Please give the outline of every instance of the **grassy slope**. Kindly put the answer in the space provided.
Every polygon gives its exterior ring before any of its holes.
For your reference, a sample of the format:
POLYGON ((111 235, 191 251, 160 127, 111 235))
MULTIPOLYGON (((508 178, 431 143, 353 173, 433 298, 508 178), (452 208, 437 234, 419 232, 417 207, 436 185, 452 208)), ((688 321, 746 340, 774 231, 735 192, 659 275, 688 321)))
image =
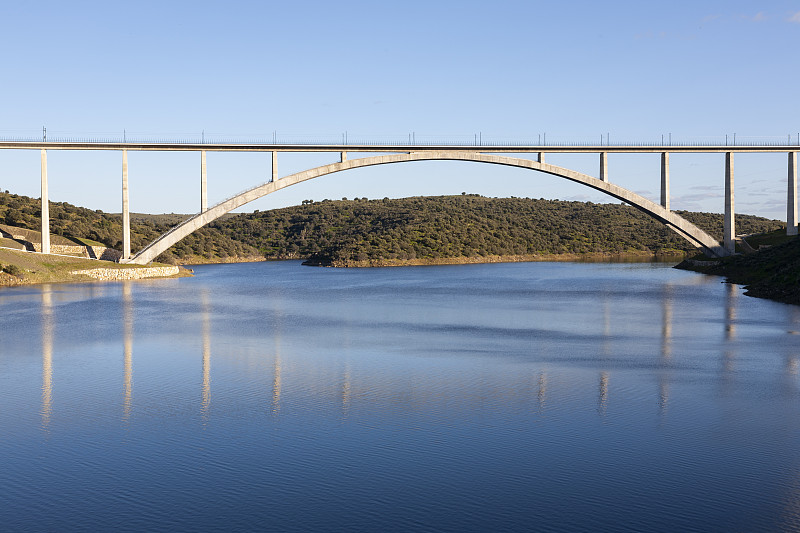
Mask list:
POLYGON ((118 263, 66 256, 46 255, 15 250, 0 249, 0 267, 7 267, 12 264, 21 270, 21 276, 11 275, 5 271, 0 274, 0 286, 7 286, 42 283, 94 281, 93 279, 83 275, 70 273, 73 271, 86 270, 98 268, 126 269, 137 268, 146 268, 136 265, 122 265, 118 263))

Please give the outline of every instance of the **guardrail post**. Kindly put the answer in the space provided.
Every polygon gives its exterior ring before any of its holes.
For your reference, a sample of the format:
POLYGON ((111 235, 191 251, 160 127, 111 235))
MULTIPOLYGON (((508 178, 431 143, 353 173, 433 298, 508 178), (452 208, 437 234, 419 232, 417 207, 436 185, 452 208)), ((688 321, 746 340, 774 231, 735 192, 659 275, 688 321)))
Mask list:
POLYGON ((725 206, 723 226, 724 226, 724 249, 733 254, 735 250, 735 228, 734 205, 734 161, 732 152, 726 152, 725 157, 725 206))
POLYGON ((50 254, 49 210, 48 186, 47 167, 47 161, 46 150, 42 148, 41 153, 41 253, 50 254))
POLYGON ((668 210, 670 209, 670 205, 669 174, 669 152, 662 152, 661 157, 661 205, 668 210))
POLYGON ((789 152, 788 157, 788 184, 787 207, 787 235, 798 235, 798 220, 797 171, 797 152, 789 152))
POLYGON ((123 148, 122 153, 122 207, 123 229, 123 254, 122 259, 126 260, 131 258, 130 223, 129 198, 128 181, 128 171, 127 150, 123 148))

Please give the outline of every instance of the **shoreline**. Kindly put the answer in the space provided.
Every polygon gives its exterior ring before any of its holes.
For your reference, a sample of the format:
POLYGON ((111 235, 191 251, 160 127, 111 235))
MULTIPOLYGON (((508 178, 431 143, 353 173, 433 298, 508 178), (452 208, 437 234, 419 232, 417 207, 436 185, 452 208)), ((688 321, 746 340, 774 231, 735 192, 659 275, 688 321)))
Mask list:
POLYGON ((795 239, 748 254, 731 256, 717 260, 704 260, 700 258, 688 258, 674 267, 702 274, 724 277, 725 282, 744 286, 744 295, 792 305, 800 305, 800 237, 795 239))
POLYGON ((560 254, 491 255, 484 256, 402 259, 381 259, 321 262, 311 262, 307 259, 301 264, 308 266, 335 268, 371 268, 471 264, 509 263, 520 262, 670 262, 679 262, 686 258, 685 254, 658 254, 643 252, 610 253, 598 252, 579 254, 570 253, 560 254))

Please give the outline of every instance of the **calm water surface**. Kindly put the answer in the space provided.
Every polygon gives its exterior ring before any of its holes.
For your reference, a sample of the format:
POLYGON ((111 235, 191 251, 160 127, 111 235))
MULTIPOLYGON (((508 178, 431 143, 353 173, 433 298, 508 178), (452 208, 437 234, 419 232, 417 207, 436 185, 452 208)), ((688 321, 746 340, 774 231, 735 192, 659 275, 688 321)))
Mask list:
POLYGON ((738 287, 659 264, 597 264, 533 263, 341 270, 301 267, 298 262, 197 266, 195 278, 131 283, 44 286, 0 290, 0 530, 236 531, 800 531, 800 308, 744 297, 738 287))

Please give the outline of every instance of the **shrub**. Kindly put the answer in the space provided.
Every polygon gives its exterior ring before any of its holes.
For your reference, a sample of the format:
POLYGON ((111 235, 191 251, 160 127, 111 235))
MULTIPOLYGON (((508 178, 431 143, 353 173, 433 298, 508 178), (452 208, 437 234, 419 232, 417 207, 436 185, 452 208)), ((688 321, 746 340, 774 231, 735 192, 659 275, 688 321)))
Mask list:
POLYGON ((19 278, 23 277, 23 270, 16 265, 10 264, 12 265, 6 265, 2 266, 2 270, 7 273, 14 276, 19 278))

